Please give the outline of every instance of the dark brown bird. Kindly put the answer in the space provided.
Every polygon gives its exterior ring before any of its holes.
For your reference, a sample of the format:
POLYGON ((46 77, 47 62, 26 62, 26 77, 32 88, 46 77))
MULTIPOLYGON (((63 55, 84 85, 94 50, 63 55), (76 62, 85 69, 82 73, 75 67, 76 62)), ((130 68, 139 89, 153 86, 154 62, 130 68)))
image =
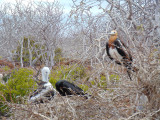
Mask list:
POLYGON ((66 80, 60 80, 54 85, 56 86, 56 90, 59 92, 61 96, 79 95, 87 99, 90 95, 89 95, 85 93, 84 92, 82 89, 72 83, 71 83, 66 80))
POLYGON ((130 74, 131 70, 135 72, 135 71, 132 66, 132 57, 128 49, 124 43, 118 38, 118 34, 116 30, 112 30, 110 34, 109 32, 110 36, 110 37, 107 43, 106 44, 106 50, 107 54, 111 60, 114 60, 117 64, 122 65, 123 65, 127 68, 127 72, 130 79, 131 80, 132 80, 130 74))

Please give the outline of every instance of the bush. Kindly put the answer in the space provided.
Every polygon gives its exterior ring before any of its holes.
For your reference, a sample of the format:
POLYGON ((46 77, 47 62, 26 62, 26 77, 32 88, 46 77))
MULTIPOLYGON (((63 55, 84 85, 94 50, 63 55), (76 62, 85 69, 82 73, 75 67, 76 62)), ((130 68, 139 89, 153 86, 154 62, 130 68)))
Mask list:
POLYGON ((56 63, 58 63, 63 61, 62 54, 62 49, 61 48, 57 48, 56 50, 55 48, 54 54, 55 52, 54 61, 56 63))
POLYGON ((2 91, 7 101, 11 101, 17 103, 21 103, 22 101, 22 99, 21 98, 27 95, 29 95, 30 92, 34 90, 31 89, 36 87, 36 85, 33 79, 33 70, 31 70, 26 68, 22 68, 17 71, 18 70, 14 70, 11 74, 11 76, 8 81, 8 83, 3 87, 5 88, 1 89, 1 93, 2 91))
POLYGON ((5 101, 2 95, 0 95, 0 115, 3 116, 8 116, 9 114, 9 108, 5 103, 5 101))
MULTIPOLYGON (((23 42, 23 59, 22 57, 24 64, 24 66, 29 66, 29 55, 30 57, 29 49, 32 49, 31 53, 32 55, 32 62, 36 57, 37 59, 37 56, 41 54, 42 50, 43 52, 45 51, 45 47, 47 46, 43 45, 42 45, 38 43, 36 43, 34 39, 30 37, 24 37, 23 42), (28 47, 28 43, 30 43, 29 45, 28 47)), ((19 62, 20 62, 21 46, 21 44, 20 41, 16 49, 17 50, 13 50, 12 53, 16 53, 14 56, 14 61, 19 62)), ((35 64, 39 64, 44 63, 46 62, 42 60, 42 56, 40 56, 40 57, 36 62, 35 64)))
POLYGON ((73 65, 70 66, 62 65, 55 68, 55 69, 51 71, 50 77, 50 81, 54 87, 55 85, 55 83, 59 80, 65 79, 69 81, 74 81, 80 79, 81 79, 86 76, 85 69, 83 66, 73 65))
POLYGON ((9 79, 11 75, 10 73, 8 74, 3 76, 2 80, 5 82, 7 82, 9 79))
MULTIPOLYGON (((104 89, 108 88, 107 87, 108 82, 107 84, 108 79, 107 81, 105 74, 100 74, 100 75, 97 79, 97 76, 94 80, 90 81, 91 85, 98 85, 96 86, 104 89)), ((119 80, 119 76, 115 74, 111 74, 109 77, 109 81, 114 84, 118 82, 119 80)))
POLYGON ((117 83, 119 80, 119 75, 113 74, 112 74, 109 76, 110 82, 115 83, 117 83))
POLYGON ((5 84, 4 86, 1 82, 0 84, 0 115, 2 116, 6 116, 7 115, 9 111, 9 107, 3 103, 5 103, 5 98, 4 98, 2 90, 6 89, 5 88, 5 84))
POLYGON ((5 71, 5 72, 10 70, 10 67, 6 66, 5 66, 1 69, 5 71))
POLYGON ((4 86, 1 82, 0 85, 0 115, 6 116, 9 111, 9 107, 3 103, 5 102, 5 101, 17 103, 23 103, 21 102, 25 99, 23 99, 24 96, 28 96, 31 91, 34 91, 31 89, 36 87, 36 85, 33 79, 33 70, 25 68, 22 68, 18 70, 13 70, 11 74, 11 76, 6 84, 4 86))
POLYGON ((107 86, 107 80, 105 75, 103 74, 100 75, 100 80, 98 84, 98 86, 103 87, 101 88, 106 88, 107 86))
POLYGON ((90 80, 91 85, 96 85, 97 87, 104 88, 104 90, 107 86, 107 80, 105 74, 101 74, 97 77, 95 77, 91 82, 90 80))
POLYGON ((89 87, 87 85, 83 84, 79 85, 79 86, 84 92, 88 91, 89 87))

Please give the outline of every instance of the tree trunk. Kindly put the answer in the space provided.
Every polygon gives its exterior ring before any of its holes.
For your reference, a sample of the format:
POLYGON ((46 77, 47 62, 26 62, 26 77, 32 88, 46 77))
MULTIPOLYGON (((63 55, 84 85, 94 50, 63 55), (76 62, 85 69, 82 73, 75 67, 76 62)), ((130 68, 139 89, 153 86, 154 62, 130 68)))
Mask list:
POLYGON ((32 54, 30 46, 30 39, 28 37, 28 44, 29 56, 29 63, 31 67, 32 65, 32 54))
POLYGON ((21 68, 23 68, 23 43, 24 39, 22 37, 21 45, 21 49, 20 58, 21 68))

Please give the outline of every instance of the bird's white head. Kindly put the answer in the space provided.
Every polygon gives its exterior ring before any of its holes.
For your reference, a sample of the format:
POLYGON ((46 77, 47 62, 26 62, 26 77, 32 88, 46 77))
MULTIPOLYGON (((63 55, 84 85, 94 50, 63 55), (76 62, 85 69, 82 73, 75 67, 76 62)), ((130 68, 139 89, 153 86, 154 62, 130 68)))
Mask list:
POLYGON ((42 73, 42 81, 47 82, 49 81, 48 76, 49 78, 50 70, 48 67, 43 67, 41 71, 42 73))

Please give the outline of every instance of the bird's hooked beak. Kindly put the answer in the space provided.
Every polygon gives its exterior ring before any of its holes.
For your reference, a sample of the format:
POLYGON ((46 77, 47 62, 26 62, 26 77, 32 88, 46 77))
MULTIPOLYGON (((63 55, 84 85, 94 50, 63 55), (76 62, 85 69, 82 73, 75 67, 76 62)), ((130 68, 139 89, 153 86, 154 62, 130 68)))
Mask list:
POLYGON ((109 33, 106 34, 110 35, 114 35, 116 33, 112 31, 109 33))

